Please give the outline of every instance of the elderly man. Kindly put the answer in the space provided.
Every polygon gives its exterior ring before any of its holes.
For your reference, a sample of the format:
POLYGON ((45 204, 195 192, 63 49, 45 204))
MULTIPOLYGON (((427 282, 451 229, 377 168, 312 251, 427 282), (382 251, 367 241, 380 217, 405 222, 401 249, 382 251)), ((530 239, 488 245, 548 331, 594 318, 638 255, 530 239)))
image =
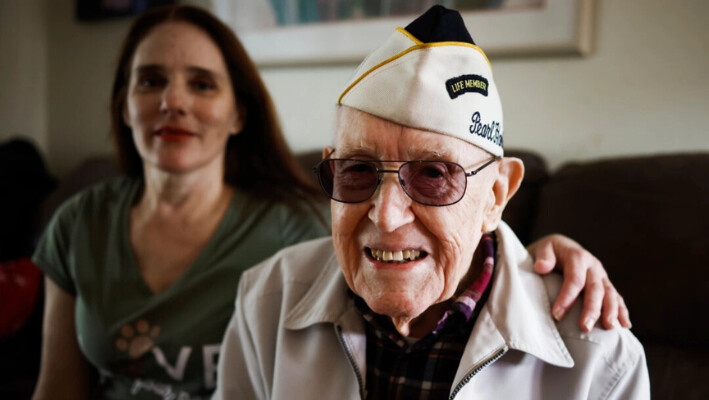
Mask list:
POLYGON ((221 355, 217 398, 366 399, 524 399, 649 398, 649 384, 642 346, 627 329, 581 331, 571 318, 556 323, 550 312, 550 301, 560 288, 559 276, 538 276, 533 269, 533 260, 508 226, 501 222, 502 211, 523 180, 523 164, 517 159, 503 157, 503 130, 501 105, 488 60, 468 35, 458 13, 436 6, 404 29, 399 28, 390 39, 363 62, 339 100, 334 147, 326 149, 317 171, 323 189, 332 200, 332 237, 288 248, 242 276, 234 316, 226 334, 221 355))

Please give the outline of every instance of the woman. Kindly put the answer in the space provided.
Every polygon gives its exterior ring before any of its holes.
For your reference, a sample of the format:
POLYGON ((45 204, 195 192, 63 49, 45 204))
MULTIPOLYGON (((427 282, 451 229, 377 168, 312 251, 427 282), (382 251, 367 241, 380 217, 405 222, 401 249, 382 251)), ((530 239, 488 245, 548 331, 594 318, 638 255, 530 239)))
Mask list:
POLYGON ((169 391, 178 396, 207 396, 213 387, 219 343, 231 311, 240 272, 287 245, 327 234, 327 230, 307 205, 314 190, 305 180, 281 133, 271 101, 256 69, 230 30, 210 15, 194 8, 181 7, 148 13, 135 22, 123 46, 113 87, 112 107, 112 132, 127 176, 93 188, 66 203, 54 219, 34 258, 47 274, 47 309, 45 351, 37 398, 50 391, 52 397, 82 398, 89 386, 89 363, 97 368, 101 376, 97 392, 104 398, 144 397, 169 391))
MULTIPOLYGON (((35 254, 35 262, 47 273, 43 363, 34 399, 85 398, 92 394, 100 398, 206 398, 213 390, 220 342, 233 308, 234 295, 241 272, 285 246, 327 234, 326 226, 311 207, 316 190, 307 183, 283 138, 269 97, 256 69, 231 30, 209 14, 196 8, 183 6, 148 12, 134 22, 120 53, 111 102, 112 133, 126 176, 94 187, 71 199, 56 213, 35 254), (97 369, 98 381, 90 372, 97 369)), ((568 305, 576 295, 571 290, 564 301, 568 305)), ((546 240, 540 248, 563 243, 546 240)), ((575 244, 563 249, 579 252, 575 244)))

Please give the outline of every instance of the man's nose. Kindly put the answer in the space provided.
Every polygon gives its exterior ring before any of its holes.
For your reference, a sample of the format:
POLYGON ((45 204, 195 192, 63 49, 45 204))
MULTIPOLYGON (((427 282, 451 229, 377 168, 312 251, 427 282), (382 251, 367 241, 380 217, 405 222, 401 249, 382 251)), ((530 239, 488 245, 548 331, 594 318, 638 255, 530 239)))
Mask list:
POLYGON ((414 221, 414 211, 411 209, 412 201, 404 191, 398 180, 398 174, 384 174, 382 178, 382 182, 373 197, 373 202, 368 215, 371 221, 381 230, 385 232, 392 232, 401 227, 414 221))

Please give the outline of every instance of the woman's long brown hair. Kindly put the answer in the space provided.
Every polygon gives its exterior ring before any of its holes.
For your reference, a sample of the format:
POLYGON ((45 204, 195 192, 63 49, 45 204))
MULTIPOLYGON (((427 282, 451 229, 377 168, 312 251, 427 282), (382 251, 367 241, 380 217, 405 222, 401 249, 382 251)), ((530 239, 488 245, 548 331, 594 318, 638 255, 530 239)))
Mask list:
POLYGON ((153 28, 162 23, 179 21, 191 24, 206 32, 217 45, 223 55, 230 77, 234 94, 241 112, 245 117, 244 129, 237 135, 230 136, 226 145, 224 181, 233 186, 265 198, 294 204, 296 199, 317 199, 321 193, 306 176, 284 139, 271 98, 254 64, 232 30, 208 12, 194 6, 177 6, 148 11, 136 19, 122 45, 113 85, 111 103, 111 134, 117 149, 123 172, 132 177, 143 177, 143 164, 133 140, 131 130, 124 122, 122 117, 127 95, 133 57, 137 47, 153 28))

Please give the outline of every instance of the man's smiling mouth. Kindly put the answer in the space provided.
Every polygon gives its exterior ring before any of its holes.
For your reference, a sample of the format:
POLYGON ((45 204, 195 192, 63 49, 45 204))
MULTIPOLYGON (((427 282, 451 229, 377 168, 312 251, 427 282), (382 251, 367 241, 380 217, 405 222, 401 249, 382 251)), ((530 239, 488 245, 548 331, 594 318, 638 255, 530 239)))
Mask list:
POLYGON ((390 251, 366 247, 365 251, 369 256, 378 261, 385 262, 400 263, 416 261, 428 255, 425 251, 410 249, 398 251, 390 251))

